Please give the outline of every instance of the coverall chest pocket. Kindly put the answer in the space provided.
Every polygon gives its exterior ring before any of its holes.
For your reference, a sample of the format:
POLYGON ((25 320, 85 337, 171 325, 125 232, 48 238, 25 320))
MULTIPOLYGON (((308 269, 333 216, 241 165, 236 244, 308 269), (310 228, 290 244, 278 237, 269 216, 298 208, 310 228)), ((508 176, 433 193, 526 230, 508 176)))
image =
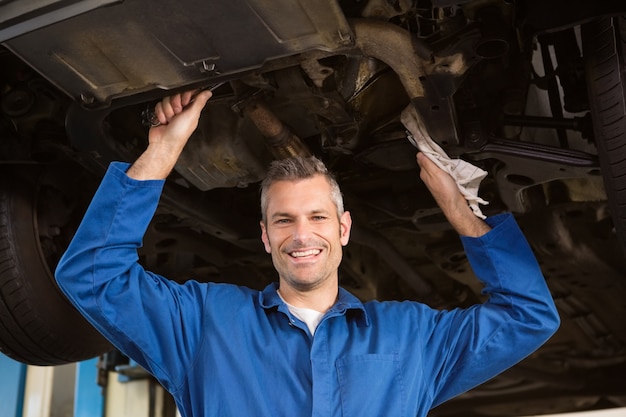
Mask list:
POLYGON ((344 417, 378 417, 382 416, 397 417, 404 417, 406 400, 402 377, 400 361, 397 354, 367 354, 339 358, 336 363, 341 400, 342 412, 344 417))

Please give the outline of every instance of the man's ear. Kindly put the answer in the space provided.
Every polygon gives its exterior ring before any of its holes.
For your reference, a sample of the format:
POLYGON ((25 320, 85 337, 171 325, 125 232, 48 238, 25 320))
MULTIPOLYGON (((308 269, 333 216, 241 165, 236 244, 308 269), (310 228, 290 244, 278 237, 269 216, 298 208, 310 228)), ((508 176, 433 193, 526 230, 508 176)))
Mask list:
POLYGON ((346 210, 342 215, 340 219, 340 239, 342 246, 346 246, 348 244, 352 222, 350 213, 346 210))
POLYGON ((267 234, 267 231, 265 225, 263 221, 260 222, 261 232, 261 239, 264 245, 265 249, 265 250, 268 254, 271 253, 271 248, 267 234))

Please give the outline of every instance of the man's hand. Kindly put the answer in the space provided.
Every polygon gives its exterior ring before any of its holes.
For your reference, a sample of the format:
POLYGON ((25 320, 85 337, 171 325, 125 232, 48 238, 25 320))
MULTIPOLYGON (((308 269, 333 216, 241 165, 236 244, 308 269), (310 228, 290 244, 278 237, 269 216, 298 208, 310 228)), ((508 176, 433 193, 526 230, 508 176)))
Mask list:
POLYGON ((195 91, 189 91, 164 98, 155 108, 155 114, 161 124, 149 130, 149 143, 148 147, 129 169, 127 175, 132 178, 140 180, 157 179, 164 179, 169 175, 189 138, 197 126, 201 112, 212 93, 207 89, 194 96, 195 91))
POLYGON ((439 206, 448 220, 458 233, 465 236, 478 237, 488 232, 490 228, 486 223, 474 215, 466 200, 460 192, 453 178, 447 173, 442 170, 424 154, 419 152, 416 158, 421 170, 420 177, 430 191, 439 206))

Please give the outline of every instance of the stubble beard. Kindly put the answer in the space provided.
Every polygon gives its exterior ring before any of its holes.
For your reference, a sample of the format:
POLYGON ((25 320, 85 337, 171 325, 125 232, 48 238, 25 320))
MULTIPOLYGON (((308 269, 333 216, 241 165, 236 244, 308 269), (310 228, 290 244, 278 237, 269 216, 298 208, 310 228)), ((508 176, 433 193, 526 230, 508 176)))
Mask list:
POLYGON ((307 268, 311 268, 310 265, 299 267, 287 268, 289 267, 282 268, 275 263, 275 267, 279 274, 280 280, 286 284, 299 292, 309 292, 321 287, 326 282, 330 279, 329 275, 325 267, 323 270, 311 271, 306 271, 307 268), (301 271, 298 269, 304 269, 301 271))

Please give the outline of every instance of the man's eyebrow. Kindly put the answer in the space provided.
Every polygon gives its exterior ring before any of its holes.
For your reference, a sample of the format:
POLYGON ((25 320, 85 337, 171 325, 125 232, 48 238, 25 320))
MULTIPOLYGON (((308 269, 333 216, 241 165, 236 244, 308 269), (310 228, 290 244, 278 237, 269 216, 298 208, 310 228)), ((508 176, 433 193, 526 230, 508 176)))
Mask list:
POLYGON ((308 213, 312 215, 317 214, 326 214, 330 213, 330 211, 325 209, 317 209, 312 211, 308 213))
POLYGON ((292 217, 292 215, 290 213, 286 212, 276 212, 271 215, 271 218, 286 217, 292 217))
MULTIPOLYGON (((291 217, 295 216, 291 213, 287 212, 275 212, 269 217, 272 218, 287 217, 291 217)), ((310 211, 306 214, 310 215, 323 214, 328 214, 329 212, 328 210, 324 209, 315 209, 310 211)))

